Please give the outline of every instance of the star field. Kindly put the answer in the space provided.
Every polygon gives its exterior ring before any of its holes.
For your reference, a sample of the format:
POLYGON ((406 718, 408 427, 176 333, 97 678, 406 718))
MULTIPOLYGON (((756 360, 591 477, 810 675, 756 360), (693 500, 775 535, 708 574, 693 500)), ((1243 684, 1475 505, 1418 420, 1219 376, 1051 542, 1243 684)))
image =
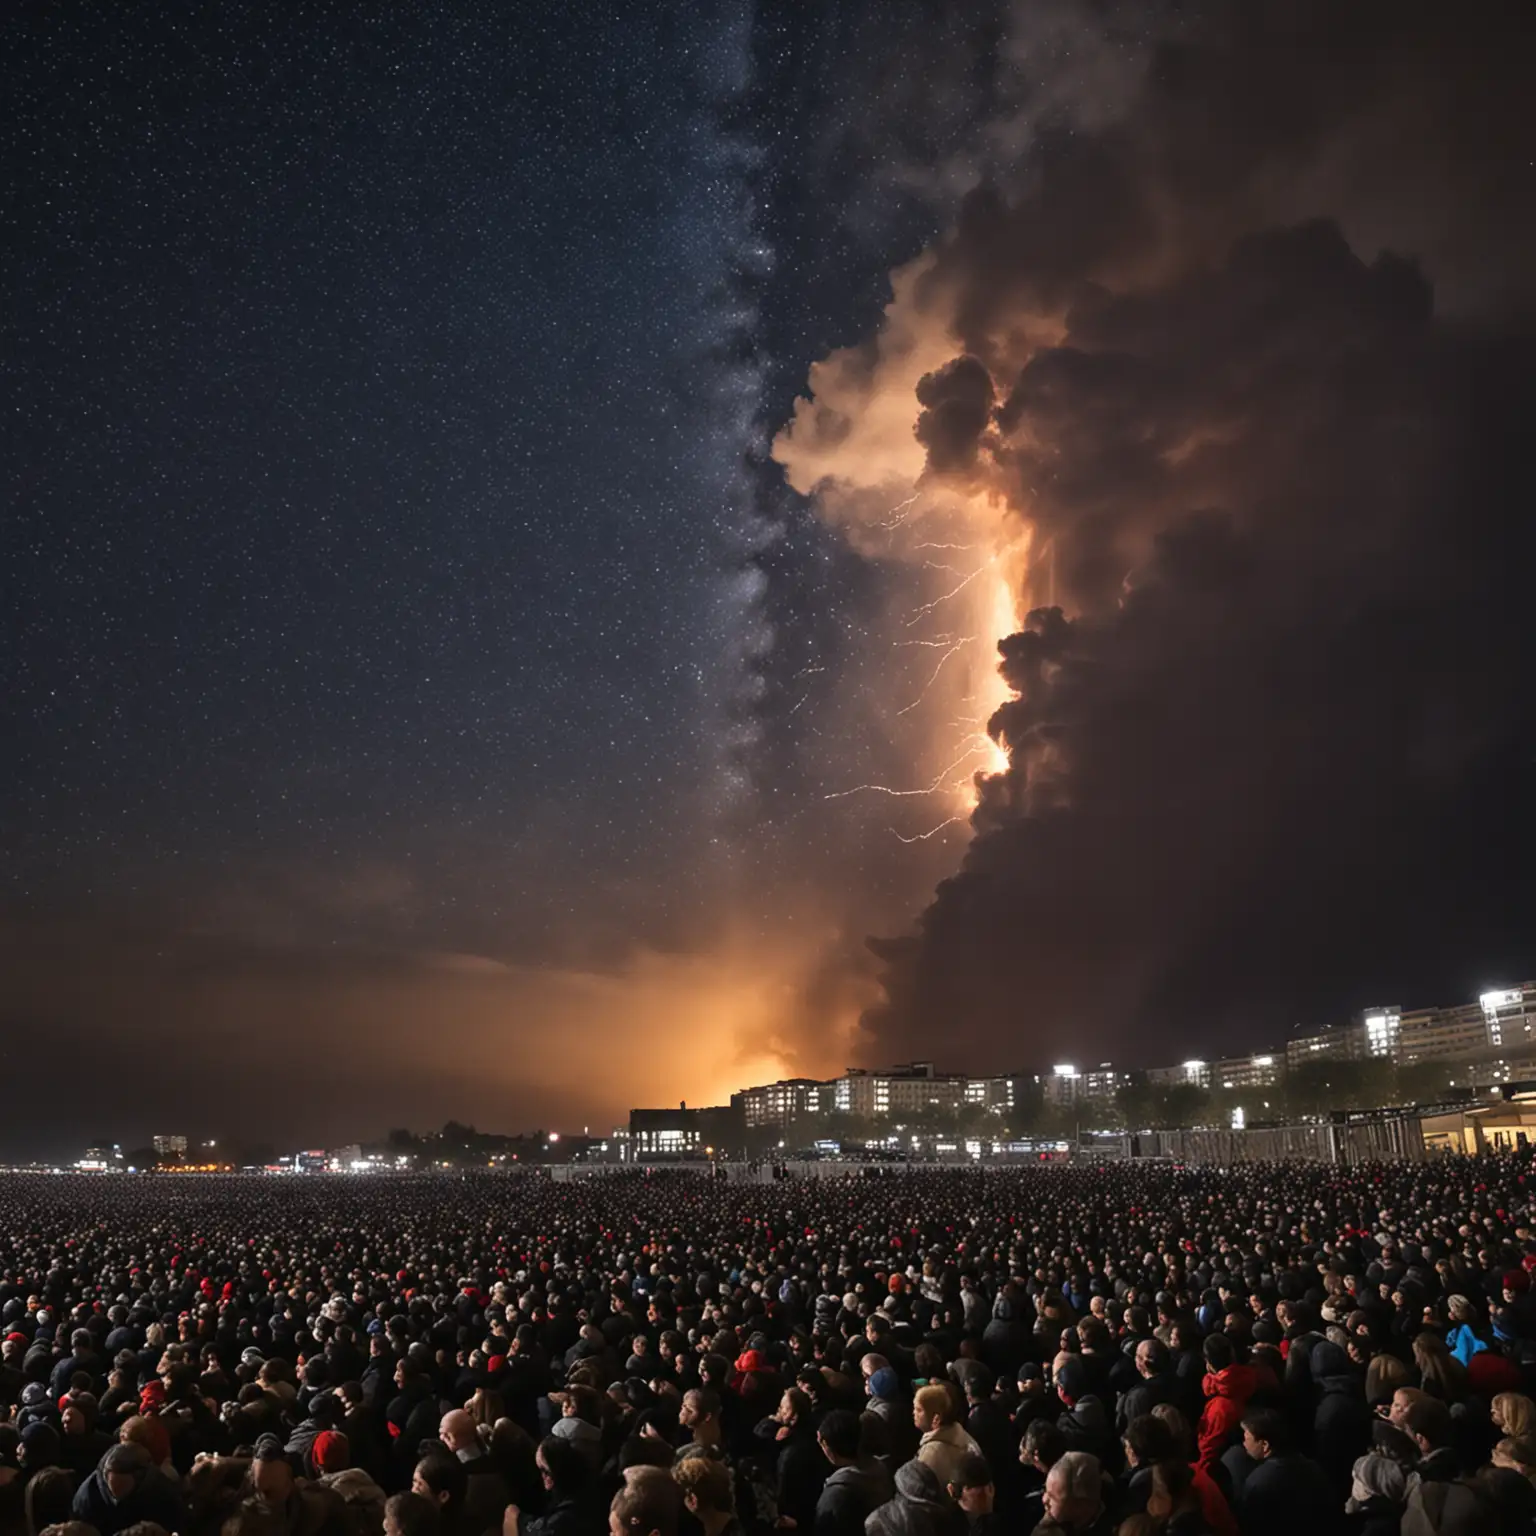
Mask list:
POLYGON ((552 876, 547 852, 517 853, 559 823, 559 858, 621 872, 676 836, 708 761, 708 715, 726 686, 715 608, 733 517, 707 462, 718 404, 697 386, 720 326, 717 295, 742 196, 718 154, 719 24, 587 7, 577 20, 540 8, 347 8, 282 19, 263 6, 175 7, 151 24, 116 6, 38 9, 7 48, 8 292, 6 335, 8 682, 5 800, 12 890, 23 897, 116 869, 130 884, 164 861, 372 855, 446 865, 497 844, 502 870, 433 882, 431 902, 506 904, 552 876))

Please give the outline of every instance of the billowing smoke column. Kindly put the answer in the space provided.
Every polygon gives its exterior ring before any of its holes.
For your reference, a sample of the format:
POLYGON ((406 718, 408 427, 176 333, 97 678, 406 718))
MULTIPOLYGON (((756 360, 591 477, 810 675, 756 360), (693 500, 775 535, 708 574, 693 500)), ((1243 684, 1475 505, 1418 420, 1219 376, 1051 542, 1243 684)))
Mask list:
POLYGON ((1536 963, 1528 935, 1536 902, 1512 871, 1535 850, 1529 798, 1535 666, 1521 585, 1533 549, 1519 499, 1531 473, 1520 424, 1533 401, 1517 247, 1530 255, 1530 209, 1513 176, 1514 93, 1498 94, 1497 28, 1370 5, 1348 16, 1239 5, 1160 49, 1134 104, 1100 132, 1040 138, 1012 187, 975 192, 943 245, 893 276, 894 297, 879 335, 820 364, 775 450, 788 475, 861 550, 954 567, 931 612, 955 620, 933 638, 983 644, 1000 663, 991 702, 976 684, 941 692, 943 723, 911 790, 981 726, 1006 755, 960 757, 974 839, 909 937, 878 942, 887 999, 867 1017, 880 1056, 937 1051, 980 1068, 1046 1061, 1070 1038, 1074 1054, 1153 1058, 1252 1046, 1297 1018, 1375 998, 1468 996, 1482 976, 1536 963), (1502 840, 1512 851, 1510 876, 1487 879, 1487 847, 1502 840), (1514 222, 1495 238, 1489 200, 1514 222))

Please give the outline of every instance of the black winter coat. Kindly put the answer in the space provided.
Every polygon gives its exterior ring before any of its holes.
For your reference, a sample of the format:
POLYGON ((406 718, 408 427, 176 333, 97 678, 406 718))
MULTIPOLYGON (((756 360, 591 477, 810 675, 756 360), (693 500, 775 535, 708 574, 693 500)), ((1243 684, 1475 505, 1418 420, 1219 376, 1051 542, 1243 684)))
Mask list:
POLYGON ((104 1476, 98 1469, 75 1492, 72 1507, 73 1517, 90 1525, 102 1536, 115 1536, 138 1522, 151 1522, 172 1533, 186 1529, 186 1507, 178 1488, 167 1478, 145 1476, 127 1498, 114 1502, 107 1489, 104 1476))

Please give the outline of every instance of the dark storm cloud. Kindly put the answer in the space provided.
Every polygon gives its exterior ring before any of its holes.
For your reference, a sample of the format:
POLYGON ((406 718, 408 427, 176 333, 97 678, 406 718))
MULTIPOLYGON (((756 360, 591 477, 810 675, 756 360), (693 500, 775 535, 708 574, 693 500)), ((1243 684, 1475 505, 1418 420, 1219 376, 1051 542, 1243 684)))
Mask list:
POLYGON ((966 470, 976 463, 979 440, 991 417, 995 395, 990 375, 983 363, 969 356, 958 358, 920 379, 915 393, 921 409, 915 428, 916 436, 926 449, 930 468, 934 473, 952 473, 966 470))
POLYGON ((1012 771, 984 784, 969 853, 908 937, 874 944, 886 963, 887 1003, 868 1017, 880 1057, 930 1052, 939 1037, 974 1066, 1049 1062, 1057 1052, 1149 1061, 1270 1043, 1290 1023, 1374 1001, 1440 1002, 1530 969, 1536 904, 1518 873, 1536 852, 1527 785, 1536 766, 1536 649, 1523 618, 1530 496, 1532 139, 1510 44, 1521 32, 1513 7, 1481 4, 1470 13, 1369 3, 1361 6, 1230 5, 1168 28, 1124 109, 1094 129, 1062 133, 1043 123, 1029 155, 968 198, 924 277, 923 304, 947 319, 959 355, 912 405, 931 476, 984 484, 1032 531, 1028 601, 1046 604, 999 647, 1003 675, 1017 694, 991 721, 1012 752, 1012 771), (935 381, 982 368, 1000 402, 987 418, 956 410, 935 381))
POLYGON ((1071 1039, 1076 1054, 1150 1060, 1261 1045, 1296 1018, 1370 1001, 1442 1002, 1529 967, 1535 903, 1516 871, 1536 852, 1528 793, 1536 734, 1536 656, 1520 592, 1533 545, 1526 510, 1533 463, 1520 426, 1532 404, 1529 343, 1508 332, 1454 330, 1433 321, 1428 281, 1401 257, 1359 258, 1331 222, 1241 237, 1220 267, 1116 295, 1099 288, 1078 295, 1059 344, 1032 354, 994 416, 996 481, 1030 518, 1076 617, 1042 609, 1000 647, 1004 676, 1018 694, 991 722, 1012 750, 1012 771, 985 786, 969 856, 922 917, 916 939, 884 945, 890 1004, 871 1019, 887 1054, 932 1044, 935 1030, 976 1065, 1002 1065, 1000 1051, 1043 1062, 1071 1039))

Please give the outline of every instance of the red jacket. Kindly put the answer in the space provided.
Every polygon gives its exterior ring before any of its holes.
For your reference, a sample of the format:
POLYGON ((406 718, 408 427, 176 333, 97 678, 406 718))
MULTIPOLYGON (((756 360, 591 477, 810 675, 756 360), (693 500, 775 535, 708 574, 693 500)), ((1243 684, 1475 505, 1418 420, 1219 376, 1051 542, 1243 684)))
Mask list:
POLYGON ((1239 1536, 1239 1527, 1226 1498, 1217 1484, 1202 1466, 1196 1465, 1193 1469, 1193 1489, 1200 1503, 1202 1515, 1207 1525, 1215 1536, 1239 1536))
POLYGON ((1207 1399, 1198 1427, 1198 1465, 1207 1470, 1216 1463, 1235 1435, 1247 1405, 1258 1384, 1258 1374, 1252 1366, 1236 1363, 1217 1373, 1207 1373, 1203 1381, 1203 1390, 1207 1399))

